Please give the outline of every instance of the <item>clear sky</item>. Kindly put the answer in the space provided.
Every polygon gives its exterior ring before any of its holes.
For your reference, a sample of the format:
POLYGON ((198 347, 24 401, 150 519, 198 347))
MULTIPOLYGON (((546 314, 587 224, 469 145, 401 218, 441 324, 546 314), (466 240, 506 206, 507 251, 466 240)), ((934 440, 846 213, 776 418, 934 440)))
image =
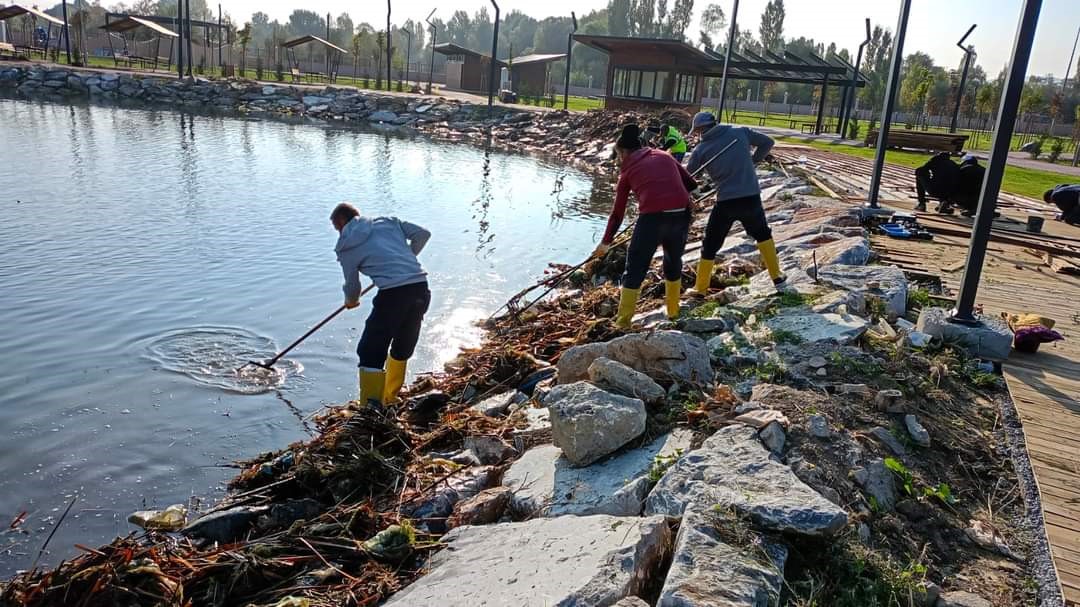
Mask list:
MULTIPOLYGON (((932 56, 938 65, 958 66, 963 53, 954 45, 973 22, 979 25, 967 41, 976 47, 979 62, 990 77, 995 77, 1010 55, 1021 5, 1021 0, 913 0, 904 54, 922 50, 932 56)), ((811 37, 826 44, 833 41, 854 53, 864 36, 863 19, 869 17, 875 23, 895 30, 899 0, 786 0, 785 37, 811 37)), ((1063 76, 1080 22, 1080 0, 1044 0, 1029 74, 1063 76)), ((223 8, 241 23, 259 9, 284 22, 293 8, 300 7, 335 15, 348 11, 355 22, 385 23, 385 3, 381 0, 308 0, 299 4, 294 0, 223 0, 223 8)), ((437 14, 445 20, 458 8, 473 13, 482 6, 492 7, 488 0, 393 0, 392 21, 398 24, 409 18, 420 21, 433 8, 438 7, 437 14)), ((568 15, 572 9, 580 15, 607 5, 606 0, 503 0, 499 3, 503 14, 516 9, 538 18, 556 15, 568 15)), ((739 27, 753 30, 756 38, 761 14, 767 0, 741 0, 739 11, 739 27)), ((696 14, 688 33, 692 39, 697 40, 696 14)), ((694 13, 699 13, 710 2, 697 0, 694 13)), ((730 18, 732 0, 719 2, 730 18)))

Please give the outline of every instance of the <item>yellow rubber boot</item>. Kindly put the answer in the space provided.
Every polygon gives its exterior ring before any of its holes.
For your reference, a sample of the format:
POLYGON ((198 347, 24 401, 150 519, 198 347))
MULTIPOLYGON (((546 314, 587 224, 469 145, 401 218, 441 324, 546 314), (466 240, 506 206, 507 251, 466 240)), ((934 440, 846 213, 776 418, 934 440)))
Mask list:
POLYGON ((707 295, 711 281, 715 260, 700 259, 697 268, 697 275, 695 285, 695 291, 702 295, 707 295))
POLYGON ((636 305, 640 295, 640 288, 636 289, 622 288, 615 325, 622 329, 631 329, 631 321, 635 311, 636 305))
POLYGON ((384 405, 391 405, 395 404, 400 400, 398 395, 404 383, 406 371, 407 361, 397 360, 391 356, 387 358, 386 367, 386 376, 385 387, 382 401, 384 405))
POLYGON ((781 272, 778 257, 774 240, 770 239, 756 244, 761 254, 763 262, 770 276, 775 284, 783 282, 783 276, 781 272))
POLYGON ((380 369, 373 369, 361 367, 359 370, 359 401, 362 406, 368 406, 371 401, 375 401, 377 405, 381 406, 385 387, 386 376, 386 372, 380 369))
POLYGON ((674 320, 678 318, 680 312, 681 280, 665 281, 665 300, 667 316, 669 320, 674 320))

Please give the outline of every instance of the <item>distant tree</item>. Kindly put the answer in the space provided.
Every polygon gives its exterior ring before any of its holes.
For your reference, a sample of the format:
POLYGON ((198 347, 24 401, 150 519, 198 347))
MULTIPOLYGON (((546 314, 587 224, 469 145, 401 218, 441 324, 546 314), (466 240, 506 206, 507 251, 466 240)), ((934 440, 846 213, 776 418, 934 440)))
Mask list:
POLYGON ((342 13, 334 20, 334 26, 331 30, 331 42, 343 48, 348 48, 351 43, 354 32, 354 24, 348 13, 342 13))
POLYGON ((699 23, 700 28, 699 35, 699 39, 702 46, 710 49, 715 48, 714 40, 721 34, 726 26, 726 16, 722 7, 718 4, 709 4, 702 13, 699 23))
POLYGON ((240 67, 240 72, 242 78, 246 67, 246 55, 247 49, 252 41, 253 31, 251 22, 247 22, 242 29, 238 30, 236 39, 241 48, 240 67))
POLYGON ((608 5, 607 12, 608 34, 614 36, 627 36, 629 33, 629 25, 632 0, 610 0, 608 5))
POLYGON ((779 50, 783 43, 783 34, 785 14, 785 10, 783 0, 770 0, 767 4, 762 14, 759 29, 760 42, 763 49, 771 51, 779 50))
POLYGON ((681 40, 685 39, 686 30, 692 19, 694 0, 676 0, 663 28, 663 33, 665 37, 681 40))
POLYGON ((314 11, 303 9, 296 9, 290 14, 288 24, 288 31, 290 36, 294 36, 314 35, 319 36, 324 35, 325 25, 324 17, 314 11))
POLYGON ((867 46, 863 66, 863 72, 868 80, 867 85, 863 90, 863 106, 875 111, 884 101, 885 90, 892 53, 892 35, 890 31, 879 26, 875 26, 872 31, 871 38, 867 46))
POLYGON ((628 22, 629 35, 639 37, 654 37, 658 34, 656 4, 658 0, 632 0, 629 14, 630 18, 628 22))

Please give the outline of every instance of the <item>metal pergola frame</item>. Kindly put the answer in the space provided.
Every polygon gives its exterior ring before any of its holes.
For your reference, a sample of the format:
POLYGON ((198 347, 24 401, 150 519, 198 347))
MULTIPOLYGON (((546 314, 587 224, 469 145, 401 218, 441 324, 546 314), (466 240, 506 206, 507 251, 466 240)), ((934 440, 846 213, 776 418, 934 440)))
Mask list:
MULTIPOLYGON (((726 71, 721 68, 719 72, 706 70, 704 76, 740 80, 802 84, 821 86, 818 111, 815 123, 815 134, 821 134, 828 89, 831 80, 834 85, 842 87, 841 106, 854 89, 866 86, 867 80, 856 67, 833 55, 826 60, 811 53, 808 59, 785 50, 782 57, 771 51, 764 51, 762 56, 748 50, 740 53, 731 52, 726 71)), ((711 50, 705 52, 718 62, 723 62, 726 56, 711 50)))
POLYGON ((168 56, 166 60, 166 70, 171 68, 175 43, 175 40, 179 38, 179 34, 145 17, 129 15, 114 21, 110 20, 110 14, 106 13, 106 23, 100 28, 106 32, 111 54, 114 61, 114 66, 119 66, 120 58, 117 54, 113 42, 113 35, 119 35, 124 44, 122 56, 127 58, 130 67, 132 60, 139 61, 143 68, 149 63, 152 70, 156 70, 161 59, 160 52, 161 40, 163 36, 168 37, 170 43, 168 56), (153 57, 143 57, 136 55, 130 55, 128 51, 128 40, 125 34, 140 28, 148 29, 156 34, 156 43, 153 57))
POLYGON ((280 46, 286 49, 286 56, 290 66, 290 71, 295 69, 297 73, 303 74, 295 54, 295 48, 306 44, 313 43, 323 46, 327 53, 327 80, 332 83, 336 81, 342 57, 349 54, 348 51, 314 35, 307 35, 282 42, 280 46))
POLYGON ((34 37, 32 32, 30 36, 30 46, 26 47, 28 53, 41 52, 42 58, 46 59, 50 47, 50 43, 53 39, 52 30, 53 26, 57 25, 59 29, 56 39, 56 50, 59 51, 59 43, 66 27, 63 20, 52 16, 34 7, 25 6, 17 3, 13 3, 0 8, 0 21, 6 21, 12 18, 29 14, 36 19, 41 19, 47 22, 45 43, 43 47, 34 46, 34 37))

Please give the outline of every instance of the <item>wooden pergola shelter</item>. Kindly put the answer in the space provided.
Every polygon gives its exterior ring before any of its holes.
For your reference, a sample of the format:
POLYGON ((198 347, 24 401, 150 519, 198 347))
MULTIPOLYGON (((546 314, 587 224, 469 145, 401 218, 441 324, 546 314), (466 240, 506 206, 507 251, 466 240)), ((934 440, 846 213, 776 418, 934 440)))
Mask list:
POLYGON ((111 54, 115 65, 119 66, 122 61, 130 67, 134 63, 139 63, 141 67, 149 67, 155 71, 160 63, 164 63, 166 69, 170 69, 173 54, 174 40, 179 37, 177 33, 147 19, 129 15, 117 21, 110 21, 106 14, 106 24, 101 27, 107 34, 111 54), (127 34, 140 28, 145 28, 156 34, 155 39, 156 43, 154 51, 150 57, 143 56, 129 51, 127 34), (167 37, 169 41, 169 53, 167 57, 161 57, 160 50, 162 37, 167 37), (113 35, 118 35, 123 42, 123 49, 118 53, 113 43, 113 35))
POLYGON ((65 27, 64 21, 41 11, 35 7, 31 7, 15 3, 0 8, 0 22, 25 15, 29 15, 36 20, 43 20, 47 25, 45 39, 41 45, 37 45, 34 34, 30 34, 30 39, 26 40, 27 44, 22 45, 12 44, 13 48, 28 56, 39 52, 44 60, 47 56, 51 42, 54 38, 52 32, 54 24, 59 30, 55 37, 57 50, 59 50, 59 43, 65 27))
POLYGON ((290 67, 290 73, 294 82, 299 82, 305 74, 309 79, 320 79, 324 78, 331 83, 336 82, 339 68, 343 56, 350 54, 346 50, 314 35, 307 35, 285 41, 280 45, 285 48, 290 67), (326 73, 310 72, 306 73, 302 72, 299 61, 296 56, 295 49, 310 42, 324 47, 326 51, 326 73))

